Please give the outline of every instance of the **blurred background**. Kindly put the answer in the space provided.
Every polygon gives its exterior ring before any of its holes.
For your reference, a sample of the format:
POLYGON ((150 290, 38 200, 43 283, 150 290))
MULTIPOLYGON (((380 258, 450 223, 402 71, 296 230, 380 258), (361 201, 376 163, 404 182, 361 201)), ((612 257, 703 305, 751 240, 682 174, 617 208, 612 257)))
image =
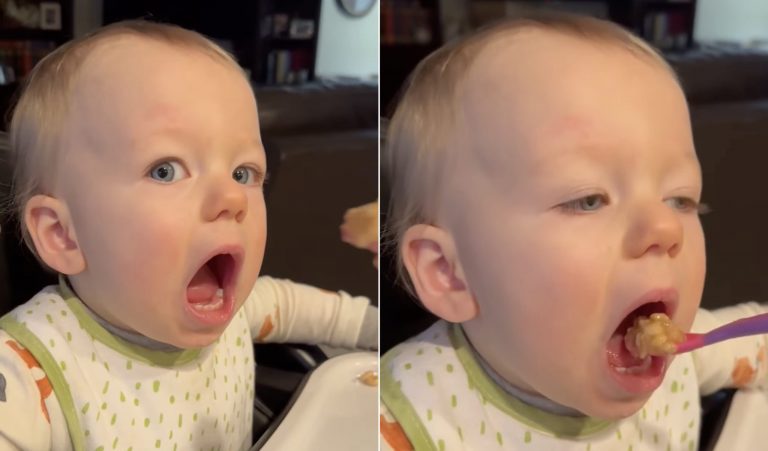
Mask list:
POLYGON ((735 48, 768 51, 768 2, 761 0, 563 0, 558 1, 542 0, 382 0, 381 11, 382 103, 386 112, 401 83, 418 61, 441 45, 482 26, 504 17, 514 16, 522 11, 534 9, 563 11, 588 15, 614 21, 633 31, 667 53, 684 53, 701 48, 735 48))

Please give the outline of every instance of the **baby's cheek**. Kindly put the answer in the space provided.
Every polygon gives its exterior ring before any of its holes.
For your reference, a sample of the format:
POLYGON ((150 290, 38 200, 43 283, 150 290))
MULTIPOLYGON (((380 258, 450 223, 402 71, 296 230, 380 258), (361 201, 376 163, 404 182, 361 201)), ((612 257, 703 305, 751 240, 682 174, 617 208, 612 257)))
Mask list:
POLYGON ((180 270, 187 267, 186 257, 187 258, 191 243, 187 243, 189 235, 186 227, 167 221, 148 219, 142 222, 138 221, 128 224, 114 235, 120 248, 117 253, 120 257, 121 268, 130 268, 131 272, 142 275, 139 280, 153 281, 160 277, 168 277, 180 270))

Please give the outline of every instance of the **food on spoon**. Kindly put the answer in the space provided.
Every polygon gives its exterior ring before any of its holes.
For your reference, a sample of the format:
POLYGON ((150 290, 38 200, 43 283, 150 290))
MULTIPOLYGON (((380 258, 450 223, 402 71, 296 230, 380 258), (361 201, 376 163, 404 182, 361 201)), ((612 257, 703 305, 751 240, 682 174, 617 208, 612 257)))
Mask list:
POLYGON ((657 356, 661 356, 673 354, 677 351, 677 345, 685 340, 685 333, 680 330, 665 313, 654 313, 650 317, 640 316, 634 319, 634 323, 627 331, 625 337, 625 345, 632 355, 639 358, 645 358, 650 355, 657 356))

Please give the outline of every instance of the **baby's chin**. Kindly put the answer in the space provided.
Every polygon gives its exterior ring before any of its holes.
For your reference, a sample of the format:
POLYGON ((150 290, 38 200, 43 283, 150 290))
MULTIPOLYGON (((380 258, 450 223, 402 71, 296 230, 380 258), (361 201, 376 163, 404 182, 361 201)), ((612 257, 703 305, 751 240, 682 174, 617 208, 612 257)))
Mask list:
POLYGON ((195 349, 207 347, 215 342, 223 334, 223 329, 219 331, 211 331, 203 333, 199 332, 190 332, 173 336, 167 336, 152 338, 156 341, 181 349, 195 349))
POLYGON ((169 344, 178 348, 189 349, 203 348, 213 344, 218 340, 229 326, 242 307, 249 291, 244 289, 237 289, 238 293, 233 301, 232 311, 228 316, 228 320, 214 325, 210 324, 202 327, 198 323, 193 326, 188 323, 179 324, 180 329, 166 334, 161 338, 156 340, 169 344))
POLYGON ((630 417, 638 412, 647 402, 651 394, 640 397, 633 397, 630 399, 599 399, 581 402, 584 405, 575 408, 579 411, 590 417, 605 420, 621 420, 630 417))
POLYGON ((215 327, 211 327, 203 329, 191 329, 178 324, 179 327, 174 329, 167 328, 161 331, 155 330, 137 330, 138 333, 155 341, 181 349, 195 349, 204 348, 215 343, 223 334, 230 322, 226 324, 222 324, 215 327))

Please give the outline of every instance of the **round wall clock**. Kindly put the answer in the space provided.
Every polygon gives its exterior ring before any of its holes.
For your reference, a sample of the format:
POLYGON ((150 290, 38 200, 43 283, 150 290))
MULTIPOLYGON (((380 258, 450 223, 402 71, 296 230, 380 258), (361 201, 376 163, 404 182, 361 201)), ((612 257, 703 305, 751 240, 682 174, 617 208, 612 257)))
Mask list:
POLYGON ((374 6, 377 0, 337 0, 339 7, 347 14, 354 17, 360 17, 364 16, 369 13, 374 6))

